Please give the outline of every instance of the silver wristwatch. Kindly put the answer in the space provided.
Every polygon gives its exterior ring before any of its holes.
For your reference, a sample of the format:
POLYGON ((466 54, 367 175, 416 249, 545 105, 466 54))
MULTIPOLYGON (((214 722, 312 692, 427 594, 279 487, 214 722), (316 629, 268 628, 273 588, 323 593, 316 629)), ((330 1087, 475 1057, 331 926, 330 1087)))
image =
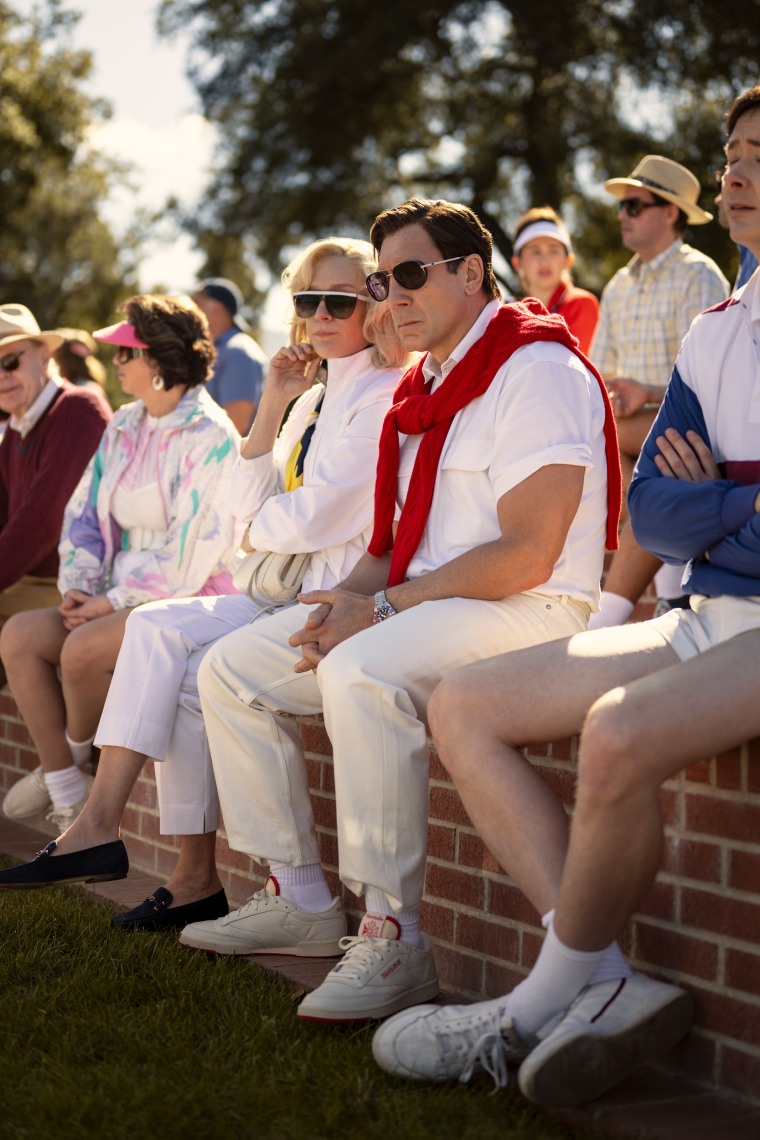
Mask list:
POLYGON ((377 624, 398 613, 387 599, 385 590, 380 590, 374 594, 374 601, 373 624, 377 624))

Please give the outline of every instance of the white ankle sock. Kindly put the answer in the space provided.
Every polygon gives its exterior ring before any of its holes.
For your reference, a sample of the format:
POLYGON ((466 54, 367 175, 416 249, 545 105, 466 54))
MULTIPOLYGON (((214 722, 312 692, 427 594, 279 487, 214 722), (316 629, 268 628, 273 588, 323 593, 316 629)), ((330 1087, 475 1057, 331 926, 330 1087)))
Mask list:
POLYGON ((553 924, 550 924, 538 958, 529 976, 510 993, 508 1000, 508 1013, 521 1033, 529 1038, 553 1016, 566 1010, 585 986, 608 951, 588 952, 578 951, 564 945, 555 934, 553 924))
POLYGON ((73 764, 67 768, 51 772, 45 774, 45 781, 49 791, 54 808, 58 809, 72 807, 81 801, 85 797, 86 786, 82 774, 77 765, 73 764))
POLYGON ((297 866, 271 862, 270 873, 277 882, 282 896, 300 909, 310 913, 316 913, 328 909, 333 899, 320 864, 297 866))
POLYGON ((81 768, 85 764, 89 762, 92 752, 92 746, 96 735, 94 735, 86 741, 79 742, 72 740, 66 728, 65 736, 74 764, 81 768))
MULTIPOLYGON (((593 985, 606 981, 624 979, 631 976, 633 972, 627 962, 617 940, 608 946, 603 957, 586 984, 593 985)), ((541 922, 544 929, 548 930, 552 923, 556 909, 553 908, 542 917, 541 922)))
POLYGON ((590 616, 588 629, 594 629, 605 628, 624 624, 633 611, 635 605, 623 596, 603 590, 601 593, 600 610, 590 616))
POLYGON ((682 585, 682 580, 684 572, 684 565, 675 566, 664 564, 656 574, 654 579, 657 596, 669 599, 680 597, 684 592, 682 585))
POLYGON ((420 913, 418 908, 401 913, 394 912, 386 895, 375 888, 368 888, 365 894, 365 905, 368 913, 392 917, 400 925, 400 939, 418 948, 423 948, 423 939, 420 927, 420 913))

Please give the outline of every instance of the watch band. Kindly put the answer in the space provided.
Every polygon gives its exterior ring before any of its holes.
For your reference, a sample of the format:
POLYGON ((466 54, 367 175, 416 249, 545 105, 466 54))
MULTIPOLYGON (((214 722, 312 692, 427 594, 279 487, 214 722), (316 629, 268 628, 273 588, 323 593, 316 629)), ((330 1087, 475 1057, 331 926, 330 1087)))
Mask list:
POLYGON ((374 601, 373 624, 377 624, 388 619, 388 618, 397 614, 397 612, 387 598, 385 590, 380 590, 374 594, 374 601))

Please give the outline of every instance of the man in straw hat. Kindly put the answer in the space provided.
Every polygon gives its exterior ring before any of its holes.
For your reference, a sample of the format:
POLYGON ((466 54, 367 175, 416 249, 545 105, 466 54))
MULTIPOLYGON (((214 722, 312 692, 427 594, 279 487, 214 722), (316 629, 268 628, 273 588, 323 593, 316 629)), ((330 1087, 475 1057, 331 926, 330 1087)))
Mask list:
MULTIPOLYGON (((10 417, 0 448, 0 626, 15 612, 60 604, 57 588, 58 548, 65 506, 95 451, 110 413, 103 399, 62 379, 52 356, 64 341, 58 333, 41 330, 29 308, 17 303, 0 304, 0 409, 10 417)), ((5 684, 5 672, 0 663, 0 683, 5 684)))
MULTIPOLYGON (((655 426, 645 443, 630 493, 632 523, 648 548, 671 560, 689 560, 687 579, 693 606, 619 629, 593 631, 474 664, 447 677, 430 699, 429 719, 442 761, 452 775, 469 816, 498 862, 542 915, 547 934, 532 972, 506 996, 468 1006, 418 1006, 385 1023, 372 1042, 375 1056, 384 1069, 404 1077, 466 1080, 480 1066, 505 1085, 508 1062, 521 1062, 518 1084, 529 1099, 552 1107, 594 1099, 636 1066, 668 1051, 689 1029, 692 1003, 687 991, 631 971, 614 940, 648 892, 660 863, 663 838, 659 788, 687 766, 713 755, 720 771, 732 748, 760 734, 757 670, 760 644, 760 269, 743 289, 695 319, 683 343, 655 426), (581 731, 576 802, 568 843, 565 814, 542 777, 517 750, 523 742, 555 740, 581 731)), ((736 98, 729 112, 722 189, 732 239, 760 255, 760 84, 736 98)))
MULTIPOLYGON (((687 226, 707 224, 713 216, 698 206, 699 180, 682 165, 659 155, 645 155, 629 177, 611 178, 603 186, 616 199, 623 245, 635 254, 614 276, 603 291, 599 323, 590 356, 607 381, 617 422, 624 486, 627 490, 642 445, 665 394, 668 379, 681 342, 695 315, 726 298, 729 284, 712 260, 681 240, 687 226)), ((590 628, 623 624, 661 563, 638 547, 629 529, 625 530, 608 576, 599 614, 591 616, 590 628)), ((679 570, 668 566, 658 575, 657 590, 661 598, 674 599, 682 595, 679 570)))

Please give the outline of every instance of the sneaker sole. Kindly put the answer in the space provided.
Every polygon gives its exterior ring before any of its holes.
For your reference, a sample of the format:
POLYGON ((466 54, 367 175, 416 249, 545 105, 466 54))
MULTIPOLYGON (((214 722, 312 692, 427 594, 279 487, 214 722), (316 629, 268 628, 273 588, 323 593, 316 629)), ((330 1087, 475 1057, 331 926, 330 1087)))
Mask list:
POLYGON ((425 984, 399 995, 394 999, 385 1001, 373 1006, 359 1010, 334 1010, 324 1007, 310 1007, 304 1010, 303 1002, 298 1008, 297 1015, 302 1020, 334 1024, 350 1022, 360 1022, 384 1019, 409 1007, 429 1001, 438 996, 440 989, 438 981, 425 983, 425 984))
POLYGON ((521 1091, 531 1101, 545 1107, 570 1107, 588 1102, 598 1097, 640 1065, 655 1060, 669 1051, 689 1032, 693 1018, 693 1001, 688 993, 684 992, 650 1015, 649 1019, 613 1036, 579 1032, 576 1036, 557 1043, 555 1054, 542 1057, 540 1044, 529 1056, 520 1068, 518 1080, 521 1091))
POLYGON ((0 883, 0 889, 24 890, 41 889, 54 886, 62 886, 113 881, 126 878, 128 873, 119 873, 76 877, 78 878, 66 878, 59 880, 51 880, 40 883, 28 883, 20 884, 0 883))
POLYGON ((344 953, 337 942, 309 943, 279 947, 270 947, 252 950, 250 946, 234 945, 226 943, 203 944, 185 939, 180 943, 183 947, 212 954, 226 956, 244 956, 248 957, 273 955, 305 958, 340 957, 344 953))

